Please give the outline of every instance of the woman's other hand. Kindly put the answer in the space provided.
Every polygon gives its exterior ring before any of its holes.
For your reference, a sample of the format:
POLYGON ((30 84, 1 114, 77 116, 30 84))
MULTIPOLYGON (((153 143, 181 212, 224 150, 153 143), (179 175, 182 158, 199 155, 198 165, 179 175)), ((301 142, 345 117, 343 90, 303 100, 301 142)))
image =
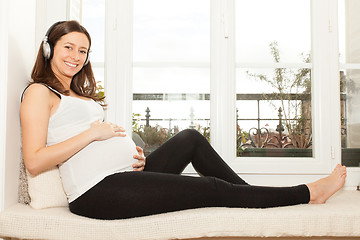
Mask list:
POLYGON ((92 133, 94 137, 94 140, 99 141, 107 140, 108 139, 114 137, 124 137, 126 136, 125 129, 115 124, 107 122, 103 122, 97 121, 93 123, 92 122, 90 129, 89 129, 92 133))
POLYGON ((136 148, 139 154, 138 155, 134 155, 133 158, 138 160, 138 162, 133 164, 134 171, 143 171, 145 167, 146 161, 146 159, 144 155, 143 150, 141 147, 137 146, 136 147, 136 148))

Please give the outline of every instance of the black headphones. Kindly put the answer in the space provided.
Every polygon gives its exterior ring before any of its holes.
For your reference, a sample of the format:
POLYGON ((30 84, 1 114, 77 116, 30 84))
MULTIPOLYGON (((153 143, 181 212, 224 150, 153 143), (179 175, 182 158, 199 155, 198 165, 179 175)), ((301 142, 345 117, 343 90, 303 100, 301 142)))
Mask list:
MULTIPOLYGON (((60 21, 55 23, 48 29, 48 30, 46 33, 42 43, 43 43, 42 47, 42 51, 43 55, 46 60, 50 60, 53 56, 53 47, 54 47, 52 43, 48 41, 49 34, 50 34, 53 29, 53 28, 62 23, 66 21, 60 21)), ((85 66, 89 63, 90 59, 89 54, 89 50, 87 53, 86 61, 85 59, 84 66, 85 66)))

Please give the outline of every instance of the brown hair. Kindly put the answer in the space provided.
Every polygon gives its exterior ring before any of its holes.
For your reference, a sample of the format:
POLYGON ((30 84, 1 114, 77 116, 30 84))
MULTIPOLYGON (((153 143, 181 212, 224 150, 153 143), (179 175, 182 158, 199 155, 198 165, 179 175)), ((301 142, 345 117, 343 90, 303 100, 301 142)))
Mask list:
MULTIPOLYGON (((43 83, 55 89, 61 93, 65 95, 69 95, 69 91, 64 89, 63 85, 60 82, 56 77, 51 69, 50 60, 44 58, 42 51, 43 45, 43 41, 40 46, 35 64, 31 73, 32 83, 43 83)), ((96 83, 90 61, 79 72, 73 76, 70 88, 77 94, 84 97, 87 97, 99 102, 103 102, 104 98, 97 94, 96 89, 96 83)), ((49 44, 55 46, 59 39, 63 36, 69 33, 74 32, 78 32, 83 33, 87 36, 89 43, 89 47, 88 52, 90 51, 91 45, 91 38, 87 30, 76 21, 64 21, 54 26, 49 34, 48 39, 49 44)))

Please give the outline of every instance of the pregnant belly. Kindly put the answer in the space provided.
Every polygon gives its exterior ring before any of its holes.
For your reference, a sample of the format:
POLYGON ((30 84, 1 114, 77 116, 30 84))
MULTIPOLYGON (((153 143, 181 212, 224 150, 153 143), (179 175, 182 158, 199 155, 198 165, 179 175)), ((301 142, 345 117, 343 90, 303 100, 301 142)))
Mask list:
POLYGON ((117 172, 121 171, 132 170, 132 165, 138 161, 132 157, 137 153, 135 144, 130 137, 126 136, 127 137, 114 137, 107 140, 93 142, 72 157, 59 168, 62 174, 66 173, 71 175, 74 180, 95 177, 100 174, 117 172))
POLYGON ((84 150, 84 156, 78 156, 84 164, 91 165, 96 172, 95 168, 102 169, 110 169, 114 168, 119 169, 131 167, 136 161, 132 156, 137 153, 135 144, 130 137, 126 136, 127 137, 114 137, 107 140, 101 141, 95 141, 82 150, 84 150))
POLYGON ((80 151, 60 166, 60 171, 64 189, 70 201, 71 201, 89 189, 105 177, 116 172, 128 171, 132 171, 132 165, 138 161, 133 158, 133 155, 138 154, 136 148, 135 144, 130 137, 126 136, 127 137, 116 137, 103 141, 95 141, 80 151))

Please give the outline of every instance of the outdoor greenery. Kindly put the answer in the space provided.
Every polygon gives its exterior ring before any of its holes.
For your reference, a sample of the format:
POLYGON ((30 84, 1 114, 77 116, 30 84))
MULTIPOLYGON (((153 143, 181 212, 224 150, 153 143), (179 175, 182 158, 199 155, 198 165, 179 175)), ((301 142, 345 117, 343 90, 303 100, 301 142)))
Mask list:
POLYGON ((242 156, 243 152, 244 152, 245 148, 243 148, 244 145, 249 137, 248 133, 242 129, 241 129, 239 125, 237 123, 237 147, 236 152, 237 156, 242 156))
MULTIPOLYGON (((311 70, 306 68, 304 69, 276 68, 274 71, 274 75, 271 79, 269 76, 262 74, 258 74, 247 72, 248 76, 260 81, 267 83, 271 88, 276 90, 271 94, 264 94, 264 99, 268 100, 270 104, 274 107, 274 112, 278 112, 278 106, 275 106, 275 100, 280 100, 283 117, 283 125, 285 126, 285 130, 290 138, 292 147, 297 148, 307 148, 311 147, 311 86, 311 70)), ((269 44, 272 57, 275 63, 280 63, 280 55, 277 41, 275 41, 269 44)), ((306 63, 310 63, 310 55, 302 54, 302 60, 306 63)))
MULTIPOLYGON (((149 153, 164 143, 179 132, 180 130, 178 126, 174 126, 172 129, 164 128, 158 125, 152 126, 140 125, 140 120, 141 114, 133 113, 132 130, 137 134, 138 134, 145 143, 145 147, 144 152, 149 153)), ((195 129, 198 131, 210 142, 210 127, 203 127, 199 125, 196 125, 195 129)))
POLYGON ((105 104, 105 98, 104 87, 102 86, 100 81, 97 81, 96 84, 96 93, 100 100, 101 99, 102 99, 100 103, 103 105, 105 104))
MULTIPOLYGON (((263 99, 267 100, 274 108, 276 114, 281 111, 282 117, 281 125, 284 125, 283 138, 279 140, 284 142, 283 147, 304 148, 310 148, 311 146, 311 71, 310 69, 300 69, 276 68, 272 78, 266 75, 247 72, 248 76, 265 83, 275 90, 272 94, 264 94, 263 99), (280 98, 281 108, 280 111, 275 104, 280 98)), ((144 141, 150 150, 155 149, 177 133, 180 130, 177 128, 171 129, 163 128, 160 126, 150 126, 140 125, 137 118, 140 118, 140 114, 133 114, 133 131, 137 133, 144 141)), ((245 150, 242 146, 247 145, 253 147, 273 147, 276 145, 264 141, 268 138, 260 135, 260 140, 265 142, 256 146, 249 144, 250 134, 237 126, 237 153, 240 157, 245 150)), ((277 42, 272 42, 269 46, 274 62, 280 63, 280 56, 277 42)), ((198 125, 196 129, 210 141, 210 127, 203 127, 198 125)), ((310 56, 302 54, 302 60, 307 63, 310 63, 310 56)), ((268 133, 270 138, 280 138, 274 133, 268 133)))

